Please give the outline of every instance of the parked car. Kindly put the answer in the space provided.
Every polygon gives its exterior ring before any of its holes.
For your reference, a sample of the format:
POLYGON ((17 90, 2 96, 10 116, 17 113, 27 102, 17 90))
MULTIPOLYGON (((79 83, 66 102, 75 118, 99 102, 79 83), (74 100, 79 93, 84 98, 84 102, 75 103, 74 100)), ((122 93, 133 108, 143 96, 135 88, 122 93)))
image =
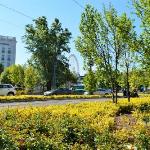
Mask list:
POLYGON ((11 96, 12 96, 16 94, 16 91, 14 87, 10 84, 0 84, 0 95, 8 96, 6 95, 11 96))
POLYGON ((112 93, 111 90, 112 89, 100 89, 102 88, 99 89, 92 94, 97 95, 107 95, 112 93))
POLYGON ((77 89, 73 91, 73 94, 78 95, 82 95, 86 92, 85 91, 84 89, 77 89))
POLYGON ((47 91, 45 92, 44 93, 45 96, 54 95, 67 95, 72 94, 72 90, 65 88, 59 88, 59 89, 47 91))

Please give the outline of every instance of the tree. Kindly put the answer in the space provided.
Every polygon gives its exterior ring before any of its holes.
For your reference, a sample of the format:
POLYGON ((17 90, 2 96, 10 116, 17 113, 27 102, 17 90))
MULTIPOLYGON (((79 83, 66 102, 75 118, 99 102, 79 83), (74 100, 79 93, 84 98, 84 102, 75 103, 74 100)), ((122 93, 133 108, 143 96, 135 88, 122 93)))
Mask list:
POLYGON ((70 71, 68 63, 64 64, 58 61, 56 75, 56 83, 57 87, 59 87, 65 85, 66 85, 67 82, 73 82, 73 83, 77 82, 77 77, 70 71), (63 69, 63 73, 62 71, 63 69))
POLYGON ((2 74, 1 75, 1 82, 4 83, 10 83, 14 85, 16 85, 23 86, 24 82, 24 70, 22 66, 20 65, 12 65, 12 66, 5 68, 2 74))
POLYGON ((93 84, 93 81, 91 77, 93 76, 94 72, 92 72, 92 66, 94 65, 94 61, 96 53, 96 36, 98 28, 97 26, 96 19, 97 12, 92 6, 88 5, 87 5, 84 12, 83 12, 81 16, 81 20, 79 28, 81 33, 81 35, 77 37, 77 41, 76 39, 75 44, 77 49, 81 54, 84 60, 84 64, 86 71, 87 69, 88 74, 86 78, 85 79, 85 86, 88 91, 91 92, 93 91, 93 88, 95 89, 97 87, 93 87, 96 84, 93 84), (87 83, 89 84, 86 84, 87 83))
MULTIPOLYGON (((97 17, 98 24, 99 28, 97 35, 97 41, 98 59, 99 59, 97 64, 99 69, 103 73, 105 77, 112 85, 112 88, 113 94, 115 90, 115 95, 116 99, 115 101, 117 104, 117 93, 119 85, 118 86, 119 80, 119 69, 121 60, 125 54, 126 58, 126 61, 131 51, 132 48, 133 50, 133 45, 135 44, 134 39, 136 34, 135 34, 133 26, 131 19, 129 19, 125 13, 124 13, 119 16, 116 11, 111 5, 109 9, 104 8, 103 14, 98 13, 100 14, 97 17)), ((128 70, 129 64, 124 65, 127 67, 128 70)), ((128 96, 129 94, 129 85, 128 87, 128 96)), ((112 96, 114 97, 114 93, 112 96)), ((128 83, 128 79, 127 78, 127 81, 128 83)), ((113 101, 114 103, 114 98, 113 101)), ((128 74, 127 77, 128 78, 128 74)))
POLYGON ((86 74, 83 80, 83 82, 85 86, 85 90, 86 90, 90 93, 88 94, 93 94, 93 93, 96 89, 97 85, 97 81, 95 80, 97 80, 95 75, 93 71, 91 70, 89 70, 88 74, 86 74))
POLYGON ((117 25, 120 26, 120 30, 121 34, 120 38, 122 42, 123 55, 122 58, 123 58, 121 62, 123 62, 123 68, 125 68, 126 72, 126 78, 125 76, 126 82, 126 86, 125 86, 127 90, 128 103, 129 101, 130 103, 130 94, 129 90, 130 86, 129 81, 129 70, 134 60, 134 64, 135 63, 135 59, 134 59, 136 51, 138 47, 138 43, 137 36, 135 32, 133 24, 130 18, 129 19, 125 13, 123 15, 122 13, 121 20, 120 24, 117 25))
MULTIPOLYGON (((65 62, 63 63, 59 60, 57 60, 57 64, 56 77, 56 86, 58 87, 62 86, 68 82, 76 83, 77 81, 77 76, 75 74, 71 72, 69 68, 68 62, 68 60, 66 64, 65 62)), ((39 70, 40 66, 39 62, 36 61, 31 57, 28 61, 29 66, 32 66, 36 71, 37 69, 37 71, 39 78, 38 85, 42 86, 44 90, 45 83, 46 83, 45 79, 43 75, 44 70, 40 69, 39 70)))
POLYGON ((9 83, 7 84, 12 84, 12 82, 10 78, 10 71, 9 67, 7 68, 5 68, 3 72, 2 72, 0 77, 1 81, 1 83, 7 83, 5 84, 9 83))
POLYGON ((32 92, 35 86, 38 85, 39 78, 37 70, 32 67, 33 66, 29 66, 25 68, 25 75, 24 84, 25 88, 26 88, 32 92))
POLYGON ((144 86, 146 88, 149 86, 150 82, 149 76, 150 72, 147 72, 147 69, 146 71, 142 68, 133 68, 131 72, 130 73, 130 79, 129 80, 131 87, 132 90, 137 89, 141 86, 144 86))
POLYGON ((87 70, 91 69, 92 63, 95 57, 96 47, 95 43, 96 41, 96 33, 97 29, 96 16, 97 12, 92 6, 88 5, 87 5, 85 9, 85 13, 84 11, 81 16, 81 20, 79 28, 81 33, 81 35, 77 37, 77 40, 75 42, 76 47, 79 52, 80 52, 84 59, 85 63, 84 63, 86 71, 87 70))
POLYGON ((58 19, 55 19, 50 28, 48 28, 48 23, 45 17, 40 17, 35 20, 34 21, 34 25, 30 24, 26 26, 26 32, 23 38, 26 45, 26 47, 31 54, 34 61, 39 64, 39 68, 41 71, 42 75, 46 82, 47 87, 48 91, 56 82, 56 78, 57 66, 60 61, 64 66, 66 62, 67 64, 67 60, 64 54, 65 53, 69 53, 70 51, 68 44, 71 37, 71 33, 69 32, 67 28, 63 29, 61 24, 58 19))
POLYGON ((24 67, 20 65, 13 65, 11 66, 6 68, 2 74, 1 75, 1 82, 6 83, 10 83, 14 85, 21 86, 23 87, 24 83, 24 67))
POLYGON ((12 84, 20 86, 23 86, 24 84, 24 67, 20 65, 13 65, 9 67, 10 71, 10 79, 12 83, 12 84))
MULTIPOLYGON (((87 5, 85 9, 85 11, 82 15, 81 19, 80 28, 81 36, 78 37, 76 41, 76 47, 83 57, 86 64, 89 68, 91 70, 90 64, 95 65, 97 70, 96 73, 100 76, 101 80, 101 81, 99 79, 99 84, 102 80, 103 76, 104 77, 105 85, 107 82, 107 84, 111 83, 112 91, 113 102, 117 102, 118 81, 119 75, 119 69, 120 61, 123 56, 124 55, 126 50, 130 48, 133 43, 131 40, 133 30, 133 26, 131 21, 127 16, 125 13, 119 16, 116 11, 114 7, 110 6, 109 10, 104 7, 103 13, 100 13, 91 6, 87 5), (113 99, 116 97, 116 100, 113 99), (114 95, 115 92, 115 96, 114 95)), ((108 87, 110 86, 109 84, 108 87)))
MULTIPOLYGON (((130 36, 131 38, 132 26, 133 28, 131 20, 129 19, 125 13, 119 16, 114 8, 111 6, 109 10, 104 10, 106 26, 107 27, 108 35, 109 46, 112 51, 112 53, 115 55, 111 55, 112 58, 114 62, 115 76, 115 88, 116 104, 117 102, 117 94, 118 88, 117 90, 118 84, 118 67, 120 63, 120 59, 121 59, 124 53, 127 54, 125 51, 126 50, 126 46, 129 45, 130 41, 131 41, 130 36)), ((126 65, 128 65, 127 63, 126 65)), ((129 91, 128 92, 129 94, 129 91)))
POLYGON ((4 67, 3 64, 0 63, 0 74, 4 71, 4 67))
POLYGON ((148 0, 132 0, 134 6, 136 11, 137 16, 141 19, 142 27, 145 33, 150 35, 150 1, 148 0))
POLYGON ((142 32, 140 36, 140 47, 136 50, 141 53, 143 57, 142 62, 144 66, 145 64, 146 68, 150 68, 150 50, 149 52, 150 46, 150 1, 148 0, 132 0, 133 4, 133 5, 135 8, 136 13, 139 19, 140 17, 141 21, 141 26, 142 32))

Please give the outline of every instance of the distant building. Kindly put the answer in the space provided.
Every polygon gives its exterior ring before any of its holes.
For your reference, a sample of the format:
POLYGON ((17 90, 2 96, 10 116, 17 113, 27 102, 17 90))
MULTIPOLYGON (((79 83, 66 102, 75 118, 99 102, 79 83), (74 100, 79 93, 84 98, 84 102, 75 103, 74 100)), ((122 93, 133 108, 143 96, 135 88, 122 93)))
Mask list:
POLYGON ((15 37, 5 36, 1 36, 0 34, 0 63, 3 64, 4 67, 7 67, 13 64, 15 64, 16 54, 16 39, 15 37))

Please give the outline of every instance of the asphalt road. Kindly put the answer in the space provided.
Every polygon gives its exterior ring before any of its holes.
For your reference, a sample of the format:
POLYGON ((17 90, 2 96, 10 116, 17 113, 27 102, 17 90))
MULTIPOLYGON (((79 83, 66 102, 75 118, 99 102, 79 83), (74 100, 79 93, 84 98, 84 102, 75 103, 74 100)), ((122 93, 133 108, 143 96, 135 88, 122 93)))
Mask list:
POLYGON ((82 102, 92 102, 99 101, 99 102, 111 100, 111 98, 99 98, 95 99, 74 99, 58 100, 54 100, 40 101, 24 102, 14 102, 4 103, 0 103, 0 108, 4 108, 15 107, 20 107, 35 106, 43 106, 56 105, 71 104, 76 104, 82 102))

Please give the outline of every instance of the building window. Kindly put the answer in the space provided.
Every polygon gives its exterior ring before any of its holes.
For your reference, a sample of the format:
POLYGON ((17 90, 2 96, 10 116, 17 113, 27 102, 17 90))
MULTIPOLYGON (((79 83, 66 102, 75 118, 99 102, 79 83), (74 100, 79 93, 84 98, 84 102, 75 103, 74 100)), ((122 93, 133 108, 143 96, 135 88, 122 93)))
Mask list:
POLYGON ((5 49, 6 48, 2 47, 2 53, 5 53, 5 49))
POLYGON ((8 48, 8 54, 11 54, 11 48, 8 48))
POLYGON ((8 56, 7 60, 10 61, 11 61, 11 58, 8 56))
POLYGON ((1 60, 4 61, 5 59, 4 55, 2 55, 1 60))

